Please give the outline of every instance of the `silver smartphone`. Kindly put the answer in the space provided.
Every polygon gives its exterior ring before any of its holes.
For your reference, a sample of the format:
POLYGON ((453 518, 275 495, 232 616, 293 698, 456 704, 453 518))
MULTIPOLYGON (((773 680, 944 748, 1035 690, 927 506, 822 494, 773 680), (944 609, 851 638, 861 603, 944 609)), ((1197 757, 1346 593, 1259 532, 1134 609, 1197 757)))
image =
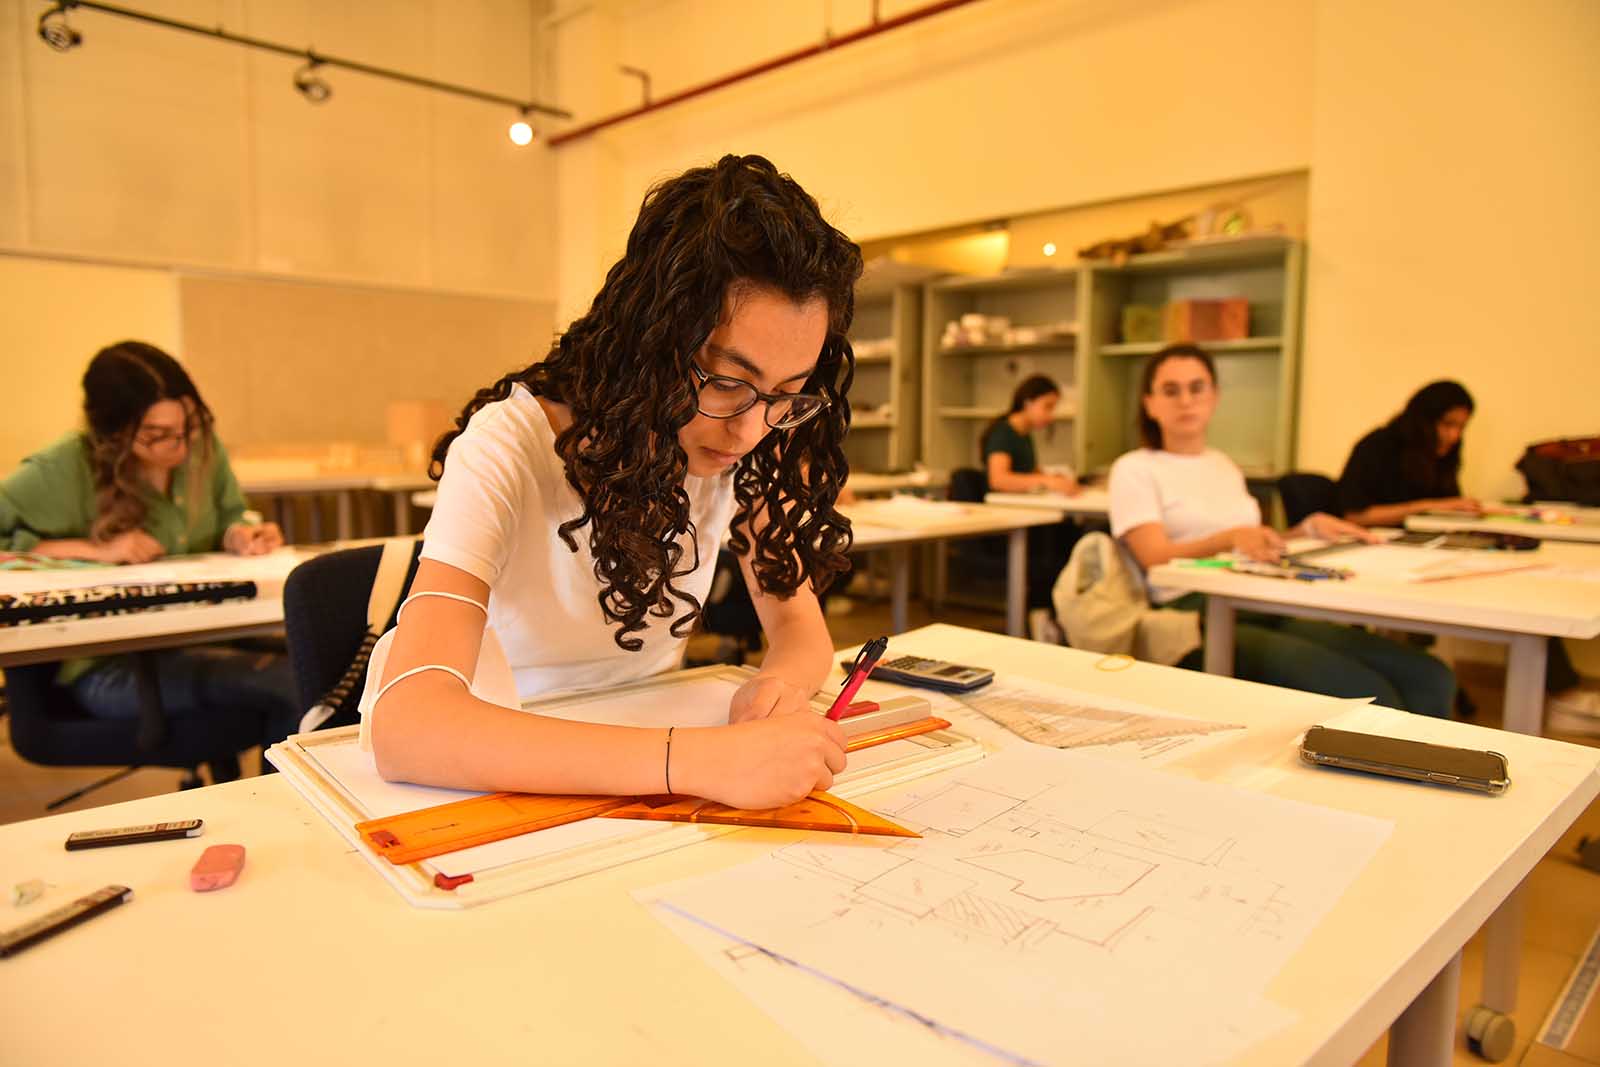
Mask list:
POLYGON ((1455 787, 1491 794, 1501 794, 1511 785, 1506 757, 1498 752, 1452 747, 1315 726, 1307 731, 1300 750, 1302 760, 1316 766, 1339 768, 1455 787))

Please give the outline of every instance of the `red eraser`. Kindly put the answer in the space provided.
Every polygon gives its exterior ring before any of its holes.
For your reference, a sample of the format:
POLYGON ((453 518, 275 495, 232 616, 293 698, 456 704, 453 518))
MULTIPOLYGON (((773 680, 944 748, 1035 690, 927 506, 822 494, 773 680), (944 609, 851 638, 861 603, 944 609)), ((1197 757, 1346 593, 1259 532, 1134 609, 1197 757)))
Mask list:
POLYGON ((221 844, 207 847, 191 870, 189 880, 191 891, 202 892, 226 888, 235 882, 245 863, 245 850, 243 846, 234 844, 221 844))

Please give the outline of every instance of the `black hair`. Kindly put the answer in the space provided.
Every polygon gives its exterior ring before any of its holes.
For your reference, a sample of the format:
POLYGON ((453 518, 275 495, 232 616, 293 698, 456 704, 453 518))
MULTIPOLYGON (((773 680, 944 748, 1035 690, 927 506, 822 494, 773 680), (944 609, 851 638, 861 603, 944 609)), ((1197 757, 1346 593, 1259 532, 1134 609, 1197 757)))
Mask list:
POLYGON ((1448 412, 1462 407, 1471 415, 1475 407, 1473 398, 1465 387, 1453 380, 1438 380, 1426 385, 1413 394, 1402 411, 1387 424, 1387 428, 1398 438, 1400 446, 1400 465, 1403 475, 1425 496, 1447 496, 1456 494, 1463 442, 1459 439, 1443 457, 1438 452, 1438 424, 1448 412))
POLYGON ((1060 387, 1050 376, 1035 374, 1021 381, 1015 388, 1008 411, 988 423, 979 437, 980 462, 987 460, 984 451, 988 440, 993 431, 1014 414, 1021 411, 1026 403, 1043 396, 1061 393, 1060 387))
POLYGON ((804 388, 830 402, 821 414, 793 429, 772 431, 742 459, 732 475, 736 504, 730 548, 742 555, 752 550, 744 526, 759 516, 764 524, 754 535, 753 571, 762 592, 786 598, 807 581, 820 590, 846 569, 851 527, 834 506, 849 469, 841 447, 851 416, 846 398, 855 367, 848 336, 862 263, 859 247, 825 220, 814 198, 764 157, 726 155, 713 166, 697 167, 648 191, 621 258, 613 265, 587 313, 575 321, 538 363, 506 375, 476 395, 434 447, 430 474, 441 477, 450 445, 482 406, 507 399, 517 385, 570 408, 573 423, 556 436, 555 447, 584 511, 558 527, 569 550, 578 551, 574 533, 587 526, 602 617, 618 624, 615 643, 629 651, 640 649, 647 616, 672 619, 679 603, 689 610, 670 624, 673 635, 685 635, 702 612, 698 599, 673 584, 699 567, 699 559, 683 559, 682 537, 694 532, 684 480, 689 468, 677 432, 696 417, 698 392, 690 370, 692 360, 722 319, 725 299, 744 285, 779 293, 798 304, 819 298, 827 304, 828 328, 814 372, 804 388))

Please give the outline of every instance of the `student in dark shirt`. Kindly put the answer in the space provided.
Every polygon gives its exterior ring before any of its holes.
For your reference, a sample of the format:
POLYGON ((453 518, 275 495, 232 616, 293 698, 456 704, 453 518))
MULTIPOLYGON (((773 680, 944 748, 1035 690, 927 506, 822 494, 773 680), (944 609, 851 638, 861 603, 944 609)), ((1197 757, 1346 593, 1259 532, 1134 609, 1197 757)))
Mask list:
MULTIPOLYGON (((1459 476, 1464 430, 1475 408, 1472 396, 1460 383, 1440 379, 1418 390, 1390 422, 1366 435, 1353 449, 1339 482, 1339 504, 1346 518, 1366 526, 1401 526, 1407 517, 1425 511, 1454 511, 1477 515, 1484 509, 1477 499, 1461 495, 1459 476)), ((1600 735, 1600 694, 1584 687, 1560 638, 1550 640, 1546 677, 1546 721, 1549 726, 1568 732, 1600 735)))
POLYGON ((1070 494, 1077 491, 1078 485, 1074 475, 1039 471, 1031 432, 1050 427, 1060 398, 1060 387, 1045 375, 1034 375, 1021 382, 1014 392, 1009 412, 991 422, 981 440, 989 491, 997 492, 1053 491, 1070 494))
MULTIPOLYGON (((1070 472, 1040 472, 1032 432, 1050 427, 1061 396, 1060 387, 1048 376, 1034 374, 1017 385, 1008 412, 991 422, 982 435, 981 446, 988 489, 993 492, 1057 492, 1071 495, 1079 491, 1078 479, 1070 472)), ((1051 589, 1082 529, 1068 520, 1055 526, 1028 529, 1028 622, 1030 634, 1035 640, 1064 643, 1064 637, 1051 609, 1051 589)))
POLYGON ((1475 407, 1470 393, 1456 381, 1440 380, 1425 386, 1412 396, 1401 413, 1360 440, 1349 457, 1339 483, 1339 502, 1345 518, 1364 526, 1399 526, 1409 516, 1425 511, 1457 511, 1476 514, 1483 510, 1478 500, 1462 496, 1458 481, 1463 433, 1475 407))

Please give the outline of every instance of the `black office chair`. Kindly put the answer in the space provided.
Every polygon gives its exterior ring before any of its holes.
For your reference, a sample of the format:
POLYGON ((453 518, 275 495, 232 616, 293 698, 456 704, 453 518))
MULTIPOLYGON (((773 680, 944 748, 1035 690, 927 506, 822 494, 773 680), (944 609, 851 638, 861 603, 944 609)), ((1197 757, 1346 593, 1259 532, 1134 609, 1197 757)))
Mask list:
POLYGON ((1277 484, 1278 492, 1283 503, 1287 525, 1292 528, 1300 523, 1311 514, 1322 512, 1332 515, 1340 515, 1337 484, 1331 479, 1321 474, 1296 472, 1279 477, 1277 484))
MULTIPOLYGON (((948 559, 952 568, 965 581, 973 578, 1005 580, 1007 571, 1007 537, 999 536, 991 538, 970 538, 950 542, 948 550, 948 559)), ((981 468, 956 468, 951 472, 948 497, 952 502, 982 503, 988 492, 987 475, 981 468)))
POLYGON ((26 761, 47 766, 126 766, 123 770, 50 802, 46 810, 53 810, 147 765, 187 770, 183 788, 201 785, 198 766, 208 764, 213 782, 230 781, 240 776, 238 753, 259 744, 266 725, 250 716, 202 712, 178 717, 168 716, 161 706, 152 657, 147 653, 135 654, 144 679, 141 714, 138 719, 108 719, 89 716, 77 702, 70 689, 56 684, 59 664, 51 663, 7 668, 5 694, 10 720, 10 738, 13 749, 26 761))
MULTIPOLYGON (((326 553, 300 564, 289 574, 283 590, 286 637, 300 705, 309 709, 336 693, 337 711, 323 726, 351 725, 359 721, 358 700, 366 680, 367 609, 383 550, 381 544, 326 553)), ((402 590, 408 590, 416 572, 421 540, 415 543, 402 590)), ((392 612, 377 636, 394 625, 396 612, 392 612)))

